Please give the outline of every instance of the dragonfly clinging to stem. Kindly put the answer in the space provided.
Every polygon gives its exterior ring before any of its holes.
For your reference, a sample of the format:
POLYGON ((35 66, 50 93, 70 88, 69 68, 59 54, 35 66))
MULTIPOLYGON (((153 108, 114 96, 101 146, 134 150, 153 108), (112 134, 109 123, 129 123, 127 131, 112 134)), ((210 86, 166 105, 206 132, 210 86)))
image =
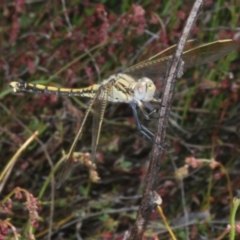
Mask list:
MULTIPOLYGON (((138 129, 145 137, 154 142, 154 134, 140 122, 137 112, 137 106, 141 109, 145 118, 149 119, 149 115, 148 111, 152 112, 154 109, 150 102, 157 101, 154 97, 156 87, 154 83, 160 78, 164 77, 169 62, 177 46, 175 45, 167 49, 146 60, 126 69, 121 73, 112 75, 101 83, 84 88, 59 88, 51 86, 46 86, 38 84, 19 82, 11 82, 10 85, 13 88, 14 92, 23 91, 39 93, 86 97, 91 98, 80 128, 69 151, 58 182, 58 187, 62 184, 66 177, 72 162, 72 155, 76 144, 81 135, 87 118, 92 108, 94 116, 93 121, 92 152, 92 161, 94 161, 100 134, 100 131, 107 102, 122 102, 129 103, 133 111, 133 115, 138 129)), ((184 51, 182 57, 183 65, 185 70, 192 67, 212 62, 221 58, 240 47, 240 45, 237 41, 230 39, 226 39, 198 46, 192 47, 184 51)))

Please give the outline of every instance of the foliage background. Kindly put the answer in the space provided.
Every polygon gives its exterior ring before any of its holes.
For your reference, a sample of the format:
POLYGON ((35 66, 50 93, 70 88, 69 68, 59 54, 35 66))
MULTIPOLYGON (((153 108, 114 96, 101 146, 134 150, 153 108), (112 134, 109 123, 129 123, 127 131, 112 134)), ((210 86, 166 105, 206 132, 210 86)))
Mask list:
MULTIPOLYGON (((16 152, 35 130, 39 131, 38 141, 33 141, 21 154, 11 171, 8 180, 1 183, 1 201, 18 186, 25 189, 42 203, 37 210, 40 217, 39 221, 30 222, 34 227, 29 226, 29 210, 24 205, 24 199, 12 198, 12 205, 9 211, 2 211, 1 219, 11 217, 11 222, 24 239, 31 233, 38 239, 44 239, 49 233, 49 221, 52 228, 52 239, 99 239, 122 239, 126 230, 129 230, 134 221, 140 200, 152 144, 142 137, 136 129, 130 107, 125 104, 108 104, 97 154, 97 163, 98 173, 101 179, 98 183, 92 183, 89 179, 89 170, 82 164, 75 164, 71 175, 60 189, 56 190, 49 182, 49 177, 62 155, 62 150, 68 150, 80 125, 88 99, 70 98, 49 95, 13 94, 8 84, 15 80, 68 87, 84 87, 102 80, 126 67, 145 59, 176 43, 180 35, 192 5, 192 1, 113 1, 30 1, 16 0, 0 3, 0 52, 0 100, 1 123, 0 132, 0 171, 4 169, 16 152)), ((225 228, 229 221, 231 197, 239 192, 239 170, 240 165, 239 152, 239 52, 234 52, 226 58, 207 66, 201 66, 187 72, 177 83, 172 115, 170 120, 167 143, 172 151, 163 158, 159 176, 159 184, 158 193, 162 196, 164 212, 179 239, 200 239, 200 235, 213 238, 219 235, 225 228), (210 164, 212 158, 222 165, 214 169, 210 164), (189 213, 189 221, 185 224, 182 215, 189 213)), ((207 0, 204 5, 189 39, 198 39, 200 43, 239 36, 239 5, 237 1, 215 1, 207 0)), ((157 213, 153 212, 146 236, 150 239, 167 239, 168 236, 157 213)), ((80 152, 89 152, 91 139, 91 119, 90 117, 83 135, 76 148, 80 152)), ((156 121, 144 122, 154 133, 156 121)), ((160 80, 157 84, 160 95, 162 84, 160 80)))

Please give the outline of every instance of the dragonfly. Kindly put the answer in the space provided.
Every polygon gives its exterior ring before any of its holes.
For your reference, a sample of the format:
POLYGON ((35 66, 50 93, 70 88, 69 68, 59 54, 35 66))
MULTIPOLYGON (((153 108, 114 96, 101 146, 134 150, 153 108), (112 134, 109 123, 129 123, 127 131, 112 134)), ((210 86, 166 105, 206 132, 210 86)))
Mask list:
MULTIPOLYGON (((90 100, 80 127, 67 155, 58 180, 58 187, 60 187, 67 177, 69 170, 73 162, 72 159, 73 152, 77 142, 80 138, 86 121, 88 116, 91 111, 93 112, 93 125, 91 151, 91 161, 94 162, 102 124, 107 102, 113 102, 117 103, 122 102, 130 104, 138 130, 150 141, 154 142, 154 134, 145 126, 141 122, 138 115, 137 106, 141 111, 146 119, 150 119, 150 114, 155 111, 152 102, 160 102, 160 100, 155 98, 156 87, 155 82, 164 77, 170 61, 176 49, 176 44, 142 62, 136 64, 120 73, 115 74, 104 80, 100 84, 96 84, 83 88, 62 88, 18 81, 11 82, 10 84, 14 92, 22 91, 45 94, 50 94, 85 97, 90 98, 90 100)), ((192 40, 188 41, 188 47, 186 47, 182 55, 182 59, 184 70, 196 66, 213 62, 225 56, 240 47, 240 43, 232 39, 226 39, 200 45, 196 45, 196 41, 192 40)))

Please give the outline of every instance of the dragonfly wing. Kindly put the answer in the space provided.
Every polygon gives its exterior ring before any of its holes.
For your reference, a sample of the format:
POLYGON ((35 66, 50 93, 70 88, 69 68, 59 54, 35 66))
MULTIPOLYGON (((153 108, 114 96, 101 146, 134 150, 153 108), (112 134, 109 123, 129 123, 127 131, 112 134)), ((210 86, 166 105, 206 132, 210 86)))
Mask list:
MULTIPOLYGON (((233 40, 230 39, 218 41, 211 43, 198 46, 184 52, 182 57, 184 64, 184 70, 189 68, 203 64, 209 63, 217 60, 225 56, 229 53, 239 48, 240 44, 233 40)), ((172 56, 166 56, 166 53, 170 53, 175 50, 175 46, 169 49, 170 50, 163 54, 160 53, 145 61, 139 63, 131 67, 126 69, 124 72, 138 79, 142 77, 149 77, 151 80, 156 81, 162 77, 164 78, 166 73, 165 73, 168 66, 168 62, 172 56)))
POLYGON ((97 93, 94 98, 90 100, 90 101, 81 125, 70 149, 67 155, 66 159, 64 163, 58 179, 57 184, 57 188, 59 188, 65 180, 67 176, 69 171, 72 164, 72 155, 77 142, 81 136, 83 129, 84 126, 90 111, 91 110, 96 98, 98 97, 97 93))
MULTIPOLYGON (((167 57, 174 55, 175 51, 176 53, 177 44, 176 44, 172 46, 171 46, 157 54, 149 58, 147 61, 150 61, 156 59, 167 57)), ((195 39, 191 39, 193 40, 188 40, 185 45, 184 50, 185 51, 186 51, 198 46, 199 45, 199 41, 195 39)))
MULTIPOLYGON (((167 67, 167 63, 174 53, 175 53, 177 45, 173 45, 148 59, 141 62, 131 67, 127 68, 124 72, 138 79, 146 76, 150 78, 151 80, 155 81, 161 78, 163 79, 165 76, 167 67)), ((187 50, 191 49, 200 44, 197 40, 188 40, 186 44, 184 49, 187 50)))
POLYGON ((220 40, 222 41, 217 41, 212 43, 206 44, 200 46, 184 52, 182 59, 183 59, 184 63, 184 67, 189 68, 203 64, 205 64, 213 62, 225 56, 231 52, 239 48, 240 47, 240 43, 233 40, 220 40))
POLYGON ((92 152, 92 156, 91 158, 92 162, 94 162, 98 143, 99 142, 99 138, 104 115, 107 103, 107 84, 103 85, 99 88, 99 93, 100 99, 98 98, 95 102, 93 108, 93 118, 92 137, 92 144, 91 148, 92 152))

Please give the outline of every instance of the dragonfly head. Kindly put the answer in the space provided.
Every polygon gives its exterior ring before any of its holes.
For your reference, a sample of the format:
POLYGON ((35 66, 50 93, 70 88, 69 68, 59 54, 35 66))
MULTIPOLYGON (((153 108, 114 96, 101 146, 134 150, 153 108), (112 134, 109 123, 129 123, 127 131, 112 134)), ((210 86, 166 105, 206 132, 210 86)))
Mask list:
POLYGON ((144 78, 139 79, 134 88, 134 98, 137 100, 150 101, 152 100, 156 89, 155 85, 152 80, 146 77, 142 77, 144 78))

